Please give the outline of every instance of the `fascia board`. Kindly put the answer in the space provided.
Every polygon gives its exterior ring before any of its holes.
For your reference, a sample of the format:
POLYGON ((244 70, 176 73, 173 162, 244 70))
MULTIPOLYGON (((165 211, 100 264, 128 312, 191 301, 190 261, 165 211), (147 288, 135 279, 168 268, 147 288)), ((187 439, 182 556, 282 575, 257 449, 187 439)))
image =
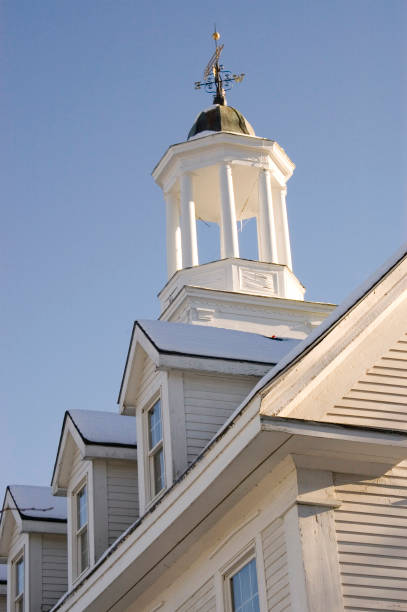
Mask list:
POLYGON ((189 140, 174 144, 169 147, 154 168, 152 172, 153 179, 159 184, 161 175, 173 158, 191 151, 195 151, 210 148, 214 146, 221 146, 224 144, 256 148, 267 146, 271 149, 275 141, 255 136, 241 135, 233 133, 221 132, 215 132, 202 137, 189 140))
POLYGON ((83 459, 87 460, 98 459, 118 459, 132 461, 137 461, 137 446, 131 447, 97 444, 86 444, 84 450, 84 454, 83 459))
POLYGON ((269 371, 273 364, 259 363, 255 362, 226 360, 222 359, 190 356, 189 355, 167 354, 162 353, 159 358, 158 369, 168 370, 169 369, 188 370, 220 373, 225 374, 245 375, 254 376, 262 376, 269 371))
POLYGON ((126 393, 130 378, 133 374, 133 366, 135 359, 137 348, 140 347, 157 366, 159 359, 159 354, 157 349, 136 321, 134 324, 131 338, 127 357, 120 390, 118 399, 118 403, 121 409, 125 403, 126 393))
MULTIPOLYGON (((407 432, 393 431, 380 428, 349 425, 343 425, 285 417, 277 417, 261 415, 260 419, 262 432, 282 432, 293 436, 291 443, 295 448, 295 452, 308 454, 312 449, 312 453, 338 458, 342 457, 347 459, 351 456, 363 455, 365 462, 383 463, 387 466, 394 465, 407 458, 407 432)), ((358 461, 354 461, 355 470, 360 474, 360 466, 358 461)), ((320 464, 326 467, 324 462, 320 464)))
POLYGON ((61 521, 55 520, 54 521, 47 519, 42 520, 28 519, 23 519, 21 529, 22 533, 40 533, 63 534, 67 534, 67 522, 60 520, 61 521))
POLYGON ((188 159, 196 159, 195 163, 192 162, 191 170, 225 160, 230 156, 239 158, 243 152, 249 152, 260 160, 266 154, 270 157, 284 177, 284 183, 288 180, 296 167, 283 150, 276 142, 263 138, 223 132, 219 132, 200 138, 173 145, 169 148, 153 170, 152 175, 154 180, 165 192, 173 182, 173 174, 177 172, 176 165, 188 165, 188 159), (201 156, 208 157, 207 164, 201 156), (197 153, 201 154, 198 161, 197 153), (218 153, 219 160, 215 154, 218 153))

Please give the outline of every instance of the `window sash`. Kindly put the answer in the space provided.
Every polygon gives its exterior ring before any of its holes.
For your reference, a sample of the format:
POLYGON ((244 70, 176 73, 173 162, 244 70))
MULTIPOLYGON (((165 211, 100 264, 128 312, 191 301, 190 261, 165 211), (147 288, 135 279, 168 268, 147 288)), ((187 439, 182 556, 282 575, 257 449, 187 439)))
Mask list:
POLYGON ((74 495, 75 505, 76 522, 75 529, 76 567, 76 573, 77 577, 89 567, 89 548, 88 525, 88 492, 87 483, 84 483, 74 495))
POLYGON ((148 411, 148 436, 149 450, 152 451, 162 440, 162 424, 161 405, 161 401, 159 398, 154 404, 148 411))
POLYGON ((24 558, 22 555, 15 563, 15 600, 22 597, 24 594, 24 577, 25 571, 24 562, 24 558))
POLYGON ((228 585, 230 590, 231 610, 234 612, 260 612, 257 573, 256 559, 252 558, 231 575, 228 578, 228 585))

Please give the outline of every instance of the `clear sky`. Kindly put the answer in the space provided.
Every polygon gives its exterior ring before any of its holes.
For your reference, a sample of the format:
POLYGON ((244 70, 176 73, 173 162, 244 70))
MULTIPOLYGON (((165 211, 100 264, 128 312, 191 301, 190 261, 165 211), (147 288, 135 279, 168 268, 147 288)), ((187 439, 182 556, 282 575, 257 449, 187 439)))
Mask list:
MULTIPOLYGON (((288 208, 295 273, 307 288, 307 299, 339 302, 396 250, 407 236, 407 115, 406 75, 407 5, 406 0, 228 0, 220 1, 72 0, 4 0, 0 3, 1 137, 1 273, 0 362, 1 374, 0 489, 8 483, 49 484, 64 412, 71 408, 114 410, 134 319, 158 317, 157 293, 166 281, 164 204, 161 193, 149 173, 169 145, 184 140, 198 112, 211 103, 210 95, 193 89, 213 51, 212 31, 214 20, 222 36, 224 66, 235 72, 246 72, 245 80, 231 91, 227 99, 249 119, 258 135, 277 140, 298 167, 288 185, 288 208)), ((200 228, 203 259, 212 256, 213 229, 200 228)), ((249 223, 241 235, 246 257, 253 253, 253 233, 249 223)))

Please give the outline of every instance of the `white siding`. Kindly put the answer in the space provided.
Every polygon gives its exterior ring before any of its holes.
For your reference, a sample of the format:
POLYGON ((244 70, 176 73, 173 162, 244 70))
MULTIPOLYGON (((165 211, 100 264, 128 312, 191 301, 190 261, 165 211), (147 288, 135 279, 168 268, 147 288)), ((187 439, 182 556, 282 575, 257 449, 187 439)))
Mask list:
POLYGON ((204 584, 194 595, 184 602, 182 606, 178 608, 176 612, 216 612, 216 600, 213 577, 204 584))
POLYGON ((184 378, 184 389, 186 424, 187 456, 189 465, 197 457, 227 419, 242 401, 257 382, 257 378, 245 376, 195 374, 185 373, 184 378))
POLYGON ((16 545, 21 534, 20 533, 16 523, 14 523, 14 526, 13 531, 11 536, 9 550, 13 550, 16 545))
POLYGON ((107 461, 107 484, 108 506, 108 542, 110 546, 139 516, 137 466, 136 462, 114 461, 107 461))
POLYGON ((387 428, 407 430, 407 334, 403 334, 397 343, 393 346, 369 369, 355 382, 350 391, 332 406, 324 419, 333 422, 349 423, 356 425, 367 425, 387 428))
POLYGON ((68 585, 67 552, 67 544, 65 536, 48 535, 42 535, 42 610, 46 610, 51 609, 62 595, 66 592, 68 585))
POLYGON ((283 520, 277 519, 262 532, 262 542, 267 599, 267 610, 271 612, 282 612, 291 610, 286 546, 283 520))
POLYGON ((70 483, 75 483, 75 487, 78 481, 85 472, 88 466, 89 462, 85 460, 82 460, 78 447, 75 445, 74 455, 72 462, 70 478, 70 483))
POLYGON ((144 404, 151 399, 151 386, 154 380, 157 375, 155 364, 147 355, 144 360, 141 374, 140 378, 140 382, 138 386, 137 392, 136 407, 144 407, 144 404))
POLYGON ((407 462, 404 462, 382 477, 373 479, 342 474, 335 474, 335 486, 338 499, 342 501, 342 505, 335 511, 335 515, 344 602, 346 612, 388 610, 407 611, 407 462))

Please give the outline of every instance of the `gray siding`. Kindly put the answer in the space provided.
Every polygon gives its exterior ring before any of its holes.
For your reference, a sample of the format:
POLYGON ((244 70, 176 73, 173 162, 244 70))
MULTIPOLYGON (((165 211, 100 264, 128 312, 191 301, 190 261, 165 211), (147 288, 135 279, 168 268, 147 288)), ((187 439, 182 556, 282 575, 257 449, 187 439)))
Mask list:
POLYGON ((184 373, 184 391, 186 426, 187 448, 187 457, 189 465, 200 454, 205 446, 212 438, 257 382, 257 377, 222 375, 194 374, 184 373))
POLYGON ((287 556, 283 520, 277 519, 262 532, 262 541, 266 587, 267 601, 267 610, 271 612, 281 612, 291 610, 287 561, 287 556))
POLYGON ((140 378, 140 382, 137 390, 137 394, 136 407, 143 408, 145 403, 151 400, 151 385, 157 375, 155 363, 146 355, 144 361, 142 371, 140 378))
POLYGON ((382 477, 375 479, 342 474, 335 474, 335 486, 338 499, 342 501, 342 505, 335 511, 336 526, 344 603, 346 612, 388 610, 407 611, 407 462, 404 462, 382 477))
POLYGON ((341 398, 328 412, 324 420, 354 424, 406 430, 407 416, 407 334, 403 334, 397 343, 393 346, 370 368, 355 383, 346 395, 341 398))
POLYGON ((72 462, 70 478, 70 483, 75 482, 75 486, 77 481, 76 478, 80 479, 85 472, 90 462, 82 459, 79 450, 75 443, 75 447, 74 456, 72 462))
POLYGON ((178 608, 177 608, 176 612, 216 612, 216 600, 213 577, 208 581, 193 595, 178 608))
POLYGON ((67 552, 67 544, 65 536, 49 535, 42 535, 42 610, 46 611, 52 608, 62 595, 66 592, 68 585, 67 552))
POLYGON ((139 513, 137 466, 137 462, 113 461, 107 461, 107 484, 108 506, 108 540, 109 546, 138 518, 139 513))

